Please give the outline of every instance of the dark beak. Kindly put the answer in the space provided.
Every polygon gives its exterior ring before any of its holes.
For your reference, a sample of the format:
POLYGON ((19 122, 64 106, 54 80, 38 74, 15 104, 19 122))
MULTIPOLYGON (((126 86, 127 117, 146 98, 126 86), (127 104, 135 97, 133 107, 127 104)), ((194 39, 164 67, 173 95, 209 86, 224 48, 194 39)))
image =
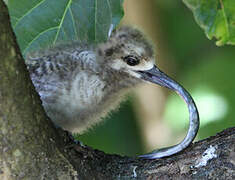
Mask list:
POLYGON ((188 132, 186 136, 182 142, 176 145, 169 148, 165 148, 163 149, 157 150, 152 153, 140 156, 140 157, 152 159, 167 156, 169 156, 178 152, 179 152, 185 148, 193 141, 197 134, 199 127, 199 117, 198 113, 197 108, 192 98, 188 92, 179 84, 164 73, 161 71, 155 66, 152 69, 144 71, 136 71, 141 75, 141 79, 157 84, 161 86, 166 87, 177 92, 184 100, 187 103, 190 117, 189 116, 190 122, 188 132))
POLYGON ((169 77, 164 73, 157 68, 155 64, 154 67, 152 69, 145 71, 138 71, 138 72, 141 76, 142 79, 159 85, 165 87, 166 87, 172 90, 175 90, 179 88, 179 84, 177 83, 169 77))

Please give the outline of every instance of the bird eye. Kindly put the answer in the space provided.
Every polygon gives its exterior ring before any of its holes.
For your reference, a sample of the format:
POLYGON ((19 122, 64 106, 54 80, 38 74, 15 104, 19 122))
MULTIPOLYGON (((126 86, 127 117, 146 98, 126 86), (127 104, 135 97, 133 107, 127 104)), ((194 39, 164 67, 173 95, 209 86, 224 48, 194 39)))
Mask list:
POLYGON ((140 61, 138 58, 138 57, 130 55, 126 56, 122 59, 129 65, 132 66, 138 65, 140 61))

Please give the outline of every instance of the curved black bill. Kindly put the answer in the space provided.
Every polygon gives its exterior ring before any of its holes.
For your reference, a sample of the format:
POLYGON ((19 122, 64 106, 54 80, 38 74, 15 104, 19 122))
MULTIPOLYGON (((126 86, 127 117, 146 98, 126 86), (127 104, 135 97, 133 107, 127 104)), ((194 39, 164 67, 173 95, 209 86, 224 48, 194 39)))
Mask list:
POLYGON ((179 85, 178 83, 173 80, 164 73, 161 71, 154 65, 154 67, 152 69, 144 71, 136 71, 140 74, 142 79, 157 84, 161 86, 166 87, 173 90, 176 90, 179 85))
POLYGON ((184 100, 187 104, 189 112, 189 121, 190 119, 189 128, 187 134, 183 141, 176 145, 168 148, 165 148, 153 151, 153 152, 148 154, 142 155, 139 157, 150 159, 154 159, 172 155, 177 153, 183 150, 184 149, 193 141, 197 134, 199 127, 199 117, 198 113, 197 108, 192 98, 188 92, 179 84, 164 73, 161 71, 155 66, 152 69, 144 71, 137 71, 137 73, 141 75, 141 79, 157 84, 161 86, 166 87, 177 92, 184 100))

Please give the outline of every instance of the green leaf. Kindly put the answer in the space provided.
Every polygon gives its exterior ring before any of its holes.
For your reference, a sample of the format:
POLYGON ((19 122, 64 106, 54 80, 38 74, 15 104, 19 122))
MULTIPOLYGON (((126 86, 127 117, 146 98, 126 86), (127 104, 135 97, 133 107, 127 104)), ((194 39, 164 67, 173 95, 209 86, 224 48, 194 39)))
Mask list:
POLYGON ((95 43, 105 41, 108 36, 108 32, 112 23, 115 28, 118 25, 123 15, 123 11, 122 6, 123 0, 51 0, 9 0, 8 5, 10 13, 12 25, 16 34, 21 50, 24 55, 29 51, 35 50, 51 46, 57 43, 77 40, 86 41, 90 43, 95 43))
POLYGON ((220 46, 226 44, 228 44, 235 45, 235 0, 183 0, 183 1, 192 11, 196 20, 196 21, 199 25, 205 32, 208 38, 211 39, 214 37, 217 39, 216 45, 220 46))

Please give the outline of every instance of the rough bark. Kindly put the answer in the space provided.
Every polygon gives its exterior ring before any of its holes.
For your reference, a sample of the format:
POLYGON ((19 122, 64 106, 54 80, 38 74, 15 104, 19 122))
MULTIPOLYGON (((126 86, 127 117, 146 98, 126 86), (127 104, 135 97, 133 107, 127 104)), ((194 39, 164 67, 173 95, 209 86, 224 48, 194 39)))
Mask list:
POLYGON ((24 178, 35 179, 69 179, 74 176, 76 172, 64 156, 63 156, 55 145, 56 133, 52 125, 46 116, 42 108, 40 100, 31 82, 25 65, 12 30, 7 9, 3 1, 1 0, 0 3, 0 80, 0 179, 20 179, 24 178))
POLYGON ((52 124, 45 114, 41 105, 40 99, 35 91, 30 79, 10 25, 7 9, 2 0, 0 0, 0 103, 0 179, 103 179, 197 179, 235 179, 235 128, 230 128, 215 136, 196 143, 192 145, 184 151, 174 156, 157 160, 146 160, 115 155, 109 155, 97 150, 94 150, 86 146, 81 146, 74 143, 69 134, 59 129, 55 130, 52 124))
POLYGON ((212 137, 195 143, 184 151, 176 155, 166 158, 155 160, 146 160, 115 155, 108 155, 100 151, 91 149, 92 148, 73 145, 69 146, 69 143, 65 146, 64 150, 67 154, 70 161, 78 171, 82 178, 83 179, 140 179, 140 180, 145 179, 151 180, 152 179, 222 179, 235 179, 235 128, 230 128, 212 137))

